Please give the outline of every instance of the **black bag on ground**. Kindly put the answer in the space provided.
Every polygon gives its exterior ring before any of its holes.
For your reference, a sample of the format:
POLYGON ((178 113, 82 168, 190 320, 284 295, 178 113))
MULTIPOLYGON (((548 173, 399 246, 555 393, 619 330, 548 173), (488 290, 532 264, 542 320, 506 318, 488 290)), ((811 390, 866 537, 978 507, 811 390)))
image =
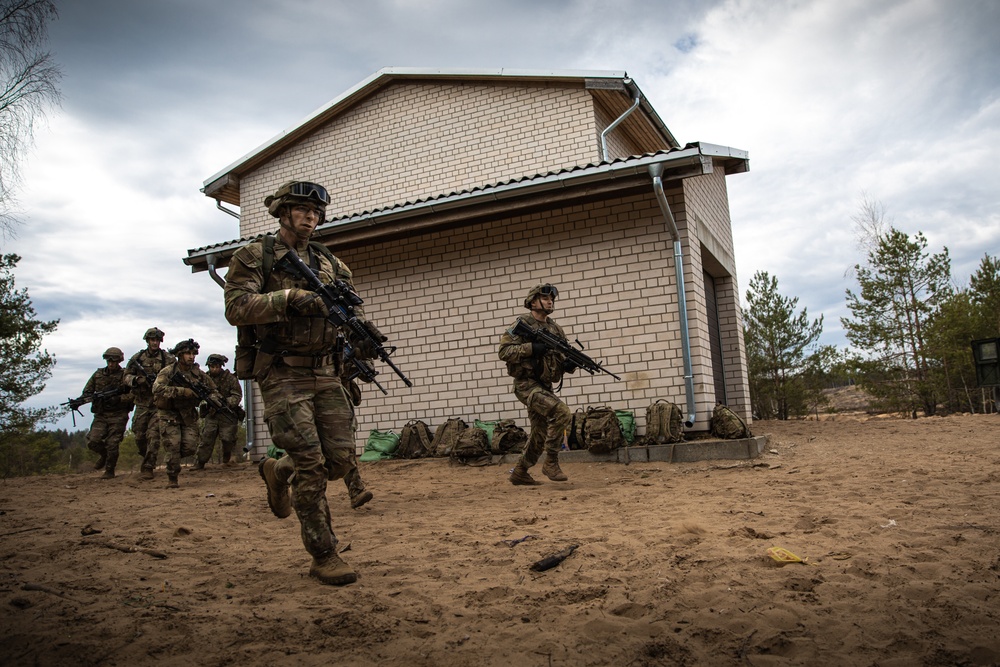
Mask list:
POLYGON ((720 439, 735 439, 748 438, 752 436, 751 432, 745 421, 729 408, 719 402, 714 409, 710 424, 711 431, 712 435, 720 439))
POLYGON ((433 456, 444 457, 450 455, 462 432, 468 428, 467 424, 460 418, 450 418, 436 429, 432 443, 433 456))
POLYGON ((433 436, 428 426, 421 420, 410 420, 403 428, 400 435, 400 442, 396 454, 397 458, 414 459, 433 456, 434 452, 432 446, 433 436))

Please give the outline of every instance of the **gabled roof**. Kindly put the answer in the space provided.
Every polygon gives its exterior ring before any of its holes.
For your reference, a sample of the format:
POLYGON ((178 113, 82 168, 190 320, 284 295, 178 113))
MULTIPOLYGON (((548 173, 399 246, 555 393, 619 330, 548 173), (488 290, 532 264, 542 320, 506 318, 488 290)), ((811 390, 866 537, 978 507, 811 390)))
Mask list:
MULTIPOLYGON (((709 173, 718 165, 728 174, 749 171, 749 160, 747 151, 696 141, 686 146, 644 155, 599 162, 495 183, 348 215, 326 221, 315 230, 313 239, 328 243, 355 244, 425 232, 430 228, 470 224, 487 217, 515 215, 529 207, 554 206, 574 198, 591 197, 638 187, 648 187, 652 193, 651 167, 662 164, 664 181, 678 180, 709 173)), ((226 266, 233 253, 252 239, 242 238, 189 250, 183 261, 195 272, 207 270, 209 263, 220 268, 226 266)))
POLYGON ((258 167, 385 86, 402 80, 465 81, 522 81, 535 83, 577 83, 585 87, 613 113, 620 114, 626 111, 633 97, 638 96, 643 114, 634 114, 625 124, 651 133, 671 148, 680 145, 635 84, 624 71, 588 70, 457 69, 437 69, 390 67, 380 70, 297 123, 256 148, 205 181, 201 190, 206 196, 238 206, 240 202, 239 188, 240 176, 258 167))

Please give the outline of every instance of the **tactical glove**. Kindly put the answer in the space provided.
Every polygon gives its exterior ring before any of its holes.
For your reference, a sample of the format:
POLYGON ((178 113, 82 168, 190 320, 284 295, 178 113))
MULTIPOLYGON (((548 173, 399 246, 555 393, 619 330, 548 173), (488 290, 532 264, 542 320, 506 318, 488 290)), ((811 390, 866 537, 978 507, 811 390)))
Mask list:
POLYGON ((197 394, 191 389, 187 387, 175 387, 175 397, 182 399, 192 399, 197 397, 197 394))
MULTIPOLYGON (((360 339, 353 342, 359 358, 367 360, 376 358, 377 354, 377 347, 371 338, 368 337, 352 336, 360 339)), ((361 321, 364 328, 370 333, 372 338, 381 344, 389 340, 374 324, 368 321, 361 321)))
POLYGON ((545 345, 541 343, 537 342, 531 342, 531 350, 532 348, 531 356, 535 358, 540 357, 544 355, 547 349, 545 345))
POLYGON ((316 316, 323 317, 327 316, 329 312, 325 304, 320 296, 314 292, 297 288, 291 288, 287 296, 286 307, 288 314, 306 316, 316 316))

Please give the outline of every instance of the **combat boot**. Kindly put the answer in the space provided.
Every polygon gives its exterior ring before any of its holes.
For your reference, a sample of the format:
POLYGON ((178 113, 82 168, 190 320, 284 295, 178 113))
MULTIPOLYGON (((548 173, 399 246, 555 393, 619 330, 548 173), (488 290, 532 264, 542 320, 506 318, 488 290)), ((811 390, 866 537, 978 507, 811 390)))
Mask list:
POLYGON ((197 461, 193 464, 191 469, 195 471, 200 471, 205 469, 205 462, 198 460, 200 461, 197 461))
POLYGON ((553 481, 567 481, 568 477, 562 472, 558 462, 558 453, 551 452, 547 454, 546 462, 543 464, 542 471, 544 475, 553 481))
POLYGON ((334 585, 343 585, 354 583, 358 577, 354 570, 334 552, 327 556, 313 559, 309 574, 325 584, 334 585))
POLYGON ((275 472, 277 460, 267 456, 261 462, 258 468, 260 476, 264 481, 267 488, 267 498, 269 507, 274 515, 279 518, 287 518, 293 512, 289 496, 289 489, 287 484, 279 480, 275 472))
POLYGON ((106 468, 104 473, 101 477, 101 479, 113 479, 115 476, 115 468, 111 467, 106 468))
POLYGON ((168 475, 168 484, 166 488, 170 489, 179 488, 178 477, 177 475, 168 475))
POLYGON ((107 459, 107 453, 101 453, 98 460, 95 464, 94 469, 98 470, 102 469, 106 467, 107 459))
POLYGON ((532 478, 528 472, 528 468, 520 459, 511 471, 509 479, 512 484, 517 485, 540 485, 541 483, 532 478))
POLYGON ((139 480, 153 480, 154 476, 153 470, 146 468, 142 468, 139 475, 139 480))
POLYGON ((362 490, 351 494, 351 505, 353 509, 359 508, 373 499, 373 495, 370 491, 362 490))

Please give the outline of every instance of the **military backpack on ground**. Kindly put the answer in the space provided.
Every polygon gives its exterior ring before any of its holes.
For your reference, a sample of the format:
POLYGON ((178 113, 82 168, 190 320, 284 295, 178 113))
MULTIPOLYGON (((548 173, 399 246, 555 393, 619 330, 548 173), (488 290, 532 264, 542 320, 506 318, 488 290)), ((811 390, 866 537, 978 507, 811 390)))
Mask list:
POLYGON ((647 407, 646 414, 646 426, 645 441, 649 444, 665 444, 683 441, 682 420, 682 413, 679 406, 664 399, 659 399, 647 407))
POLYGON ((442 457, 449 456, 452 450, 457 443, 462 432, 468 428, 467 424, 460 418, 450 418, 436 429, 432 443, 434 456, 442 457))
POLYGON ((605 454, 625 445, 625 440, 620 421, 615 411, 608 407, 588 407, 584 414, 579 409, 575 415, 572 427, 574 433, 573 438, 575 444, 571 444, 571 448, 585 449, 594 454, 605 454))
POLYGON ((463 429, 449 454, 451 461, 472 466, 482 466, 490 464, 492 460, 488 435, 484 429, 476 427, 463 429))
POLYGON ((586 410, 582 408, 578 408, 574 413, 567 435, 567 446, 572 450, 577 450, 586 449, 586 445, 584 441, 584 424, 586 420, 586 410))
POLYGON ((516 424, 515 420, 511 419, 505 419, 499 421, 494 429, 491 441, 491 450, 493 454, 501 455, 509 453, 518 453, 523 452, 525 446, 528 438, 527 433, 516 424))
POLYGON ((433 456, 434 452, 432 444, 433 436, 428 426, 421 420, 410 420, 403 428, 400 434, 399 446, 396 452, 397 458, 414 459, 433 456))
POLYGON ((720 403, 714 409, 710 424, 711 432, 713 436, 722 439, 738 439, 751 437, 752 433, 744 420, 738 415, 726 406, 720 403))

